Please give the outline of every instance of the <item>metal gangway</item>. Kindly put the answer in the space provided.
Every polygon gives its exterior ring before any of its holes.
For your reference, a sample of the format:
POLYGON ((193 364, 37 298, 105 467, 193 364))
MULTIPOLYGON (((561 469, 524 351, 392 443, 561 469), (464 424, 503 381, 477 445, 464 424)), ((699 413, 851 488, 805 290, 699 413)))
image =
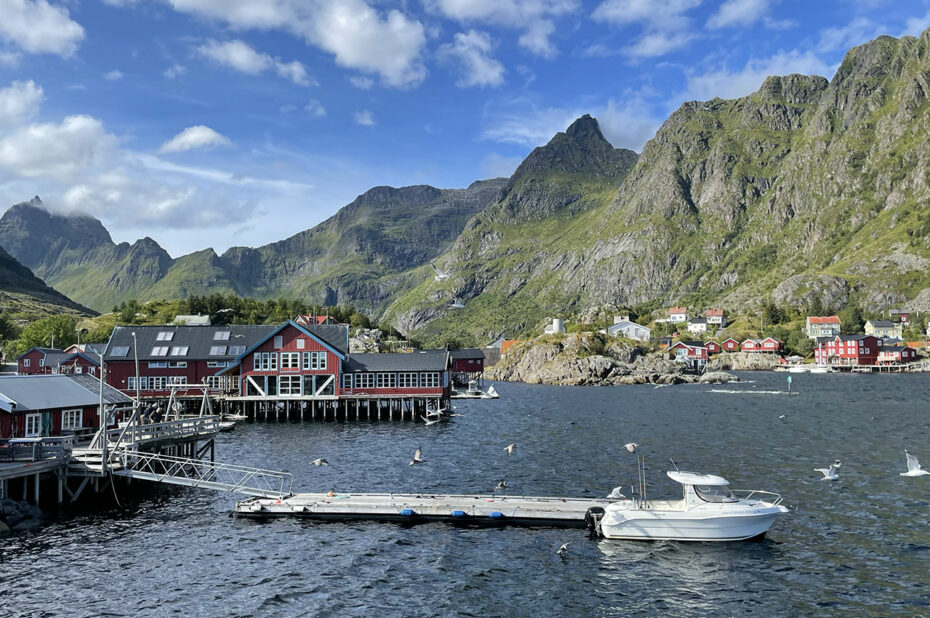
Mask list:
POLYGON ((137 479, 194 487, 239 493, 259 497, 282 499, 290 495, 293 479, 292 473, 214 462, 209 460, 178 457, 156 453, 122 450, 119 454, 120 465, 111 469, 112 474, 137 479))

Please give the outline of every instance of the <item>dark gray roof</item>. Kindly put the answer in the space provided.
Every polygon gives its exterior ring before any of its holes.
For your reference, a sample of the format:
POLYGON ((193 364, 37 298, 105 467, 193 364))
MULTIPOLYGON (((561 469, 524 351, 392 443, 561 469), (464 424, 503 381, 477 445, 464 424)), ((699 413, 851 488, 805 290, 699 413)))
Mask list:
POLYGON ((450 352, 452 360, 485 359, 484 353, 481 349, 471 348, 467 348, 465 349, 455 349, 450 352))
POLYGON ((704 343, 701 341, 693 341, 681 340, 680 343, 690 347, 704 347, 704 343))
POLYGON ((909 346, 901 345, 881 345, 881 351, 886 352, 900 352, 907 348, 910 349, 914 349, 909 346))
POLYGON ((63 350, 53 348, 39 347, 31 348, 22 354, 17 357, 17 360, 21 358, 34 351, 38 351, 42 353, 43 357, 50 353, 62 353, 63 350))
POLYGON ((450 356, 446 350, 428 350, 409 353, 384 353, 354 354, 345 361, 344 368, 345 373, 358 372, 413 371, 442 371, 447 369, 450 356))
POLYGON ((689 320, 688 321, 689 324, 705 324, 707 323, 707 319, 703 317, 697 317, 689 320))
POLYGON ((85 350, 84 354, 92 358, 97 358, 101 354, 105 352, 107 345, 106 343, 89 343, 85 345, 85 350))
POLYGON ((344 324, 323 324, 319 325, 299 325, 300 327, 318 337, 345 356, 348 352, 348 332, 349 326, 344 324))
MULTIPOLYGON (((0 408, 5 409, 12 407, 14 412, 22 412, 38 410, 93 406, 99 403, 99 381, 92 376, 85 374, 70 375, 60 374, 47 374, 45 375, 0 376, 0 408)), ((114 404, 130 404, 133 400, 111 386, 104 384, 104 402, 114 404)))
POLYGON ((895 323, 887 320, 870 320, 872 327, 886 328, 895 326, 895 323))

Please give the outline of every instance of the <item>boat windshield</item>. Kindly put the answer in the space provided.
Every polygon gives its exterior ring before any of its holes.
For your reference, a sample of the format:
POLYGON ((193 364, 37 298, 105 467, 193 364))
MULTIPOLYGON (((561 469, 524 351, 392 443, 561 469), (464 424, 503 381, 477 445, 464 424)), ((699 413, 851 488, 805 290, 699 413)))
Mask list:
POLYGON ((694 488, 698 496, 704 501, 713 503, 734 502, 738 500, 732 493, 727 485, 695 485, 694 488))

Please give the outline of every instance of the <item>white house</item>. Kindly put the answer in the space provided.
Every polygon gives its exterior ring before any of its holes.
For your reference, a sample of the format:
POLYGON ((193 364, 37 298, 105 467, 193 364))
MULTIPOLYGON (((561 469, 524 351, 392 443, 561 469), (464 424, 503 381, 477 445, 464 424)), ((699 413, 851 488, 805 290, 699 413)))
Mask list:
POLYGON ((693 318, 687 321, 687 330, 691 333, 702 333, 707 332, 708 326, 708 320, 705 318, 693 318))
POLYGON ((705 311, 705 316, 708 326, 712 328, 721 329, 725 327, 727 323, 726 317, 723 309, 716 308, 712 308, 705 311))
POLYGON ((563 320, 555 318, 550 325, 547 325, 544 329, 544 334, 564 334, 566 331, 563 320))
POLYGON ((627 320, 619 321, 607 328, 607 334, 614 337, 621 336, 631 339, 643 342, 647 342, 650 340, 651 332, 649 328, 627 320))
POLYGON ((686 307, 670 307, 669 310, 669 316, 668 321, 672 323, 682 323, 688 321, 688 315, 686 307))

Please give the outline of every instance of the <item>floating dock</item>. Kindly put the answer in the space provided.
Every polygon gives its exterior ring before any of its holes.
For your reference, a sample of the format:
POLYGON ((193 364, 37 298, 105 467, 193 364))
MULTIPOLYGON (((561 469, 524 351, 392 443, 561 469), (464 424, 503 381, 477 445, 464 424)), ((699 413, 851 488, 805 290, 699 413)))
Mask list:
POLYGON ((265 518, 286 516, 325 520, 382 520, 412 523, 442 521, 473 525, 503 526, 510 525, 572 527, 585 527, 588 510, 593 507, 605 508, 611 501, 605 499, 492 495, 449 495, 427 494, 353 493, 302 493, 278 498, 254 498, 238 502, 232 514, 237 517, 265 518))

